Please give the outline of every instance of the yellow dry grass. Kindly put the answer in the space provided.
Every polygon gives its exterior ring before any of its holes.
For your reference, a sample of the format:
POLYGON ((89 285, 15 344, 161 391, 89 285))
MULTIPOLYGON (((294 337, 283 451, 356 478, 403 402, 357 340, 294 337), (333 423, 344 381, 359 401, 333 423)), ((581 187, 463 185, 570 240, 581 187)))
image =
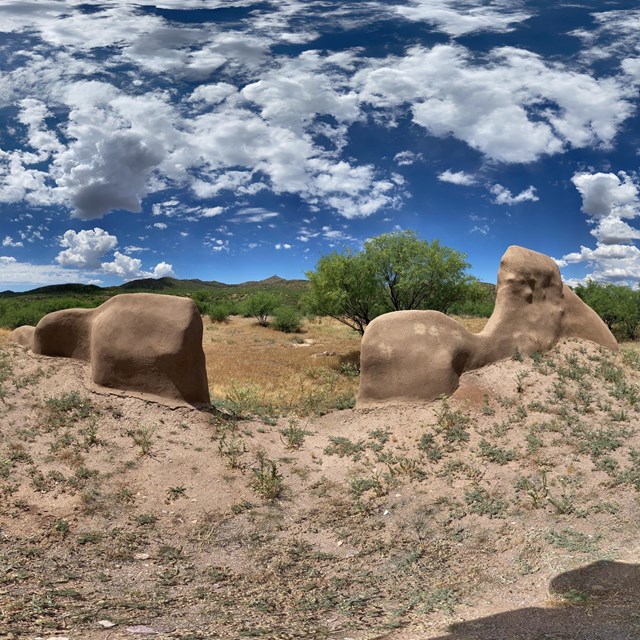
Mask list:
POLYGON ((304 323, 302 333, 288 334, 260 326, 255 319, 231 316, 225 323, 212 323, 205 317, 204 345, 210 389, 214 398, 224 399, 241 392, 252 395, 265 405, 270 405, 279 411, 303 411, 311 396, 318 400, 318 394, 325 394, 327 402, 333 397, 354 396, 357 389, 357 377, 343 373, 350 370, 348 363, 357 363, 359 358, 360 335, 332 319, 322 318, 317 321, 304 323))
POLYGON ((11 329, 0 328, 0 344, 6 343, 8 339, 9 334, 11 333, 11 329))
POLYGON ((453 316, 453 318, 459 322, 469 331, 473 333, 478 333, 483 330, 486 324, 487 324, 488 318, 475 317, 465 316, 453 316))

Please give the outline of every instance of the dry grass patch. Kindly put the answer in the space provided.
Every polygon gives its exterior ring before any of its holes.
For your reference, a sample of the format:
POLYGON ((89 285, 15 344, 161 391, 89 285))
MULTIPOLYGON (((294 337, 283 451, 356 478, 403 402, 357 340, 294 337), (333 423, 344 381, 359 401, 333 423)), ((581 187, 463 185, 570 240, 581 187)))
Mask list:
POLYGON ((335 320, 323 318, 313 322, 305 321, 301 334, 288 334, 260 326, 255 319, 232 316, 227 322, 213 323, 205 318, 204 348, 207 359, 207 371, 212 395, 215 399, 247 404, 248 408, 261 408, 263 412, 280 413, 290 411, 304 414, 324 411, 336 407, 334 401, 342 402, 345 407, 351 405, 358 387, 357 366, 359 359, 360 336, 335 320))
MULTIPOLYGON (((352 406, 358 386, 360 335, 334 319, 326 318, 304 322, 300 333, 289 334, 259 325, 255 319, 232 316, 225 322, 212 322, 205 317, 204 349, 207 359, 207 371, 212 396, 215 400, 243 406, 245 412, 267 414, 292 412, 303 415, 352 406)), ((456 317, 471 332, 481 331, 487 319, 456 317)))

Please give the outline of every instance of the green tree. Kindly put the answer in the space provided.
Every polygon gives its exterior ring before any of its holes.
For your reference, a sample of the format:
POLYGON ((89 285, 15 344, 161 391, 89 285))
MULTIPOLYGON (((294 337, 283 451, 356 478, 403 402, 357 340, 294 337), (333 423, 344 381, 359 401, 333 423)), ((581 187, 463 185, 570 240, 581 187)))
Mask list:
POLYGON ((413 231, 407 231, 383 234, 368 241, 365 245, 364 253, 366 258, 372 265, 377 279, 385 294, 385 305, 390 310, 431 309, 446 313, 454 303, 464 299, 469 291, 469 286, 474 279, 464 273, 469 266, 463 253, 442 245, 436 240, 430 243, 419 239, 413 231))
POLYGON ((590 280, 584 285, 576 286, 575 293, 598 314, 609 328, 623 338, 633 340, 637 338, 640 331, 640 293, 625 286, 610 284, 603 284, 590 280))
POLYGON ((280 306, 273 312, 273 327, 280 331, 287 333, 297 333, 301 331, 301 318, 299 312, 294 308, 286 306, 280 306))
POLYGON ((269 316, 271 316, 280 305, 279 299, 272 294, 265 292, 258 292, 249 297, 245 304, 245 311, 251 316, 255 317, 261 326, 268 326, 269 316))
POLYGON ((311 284, 306 302, 309 311, 317 315, 327 315, 336 319, 362 334, 366 325, 384 310, 380 287, 378 285, 372 265, 363 253, 354 253, 348 250, 343 253, 334 252, 320 258, 315 271, 306 274, 311 284))
POLYGON ((330 315, 363 334, 367 324, 377 316, 388 311, 412 309, 433 309, 447 313, 452 305, 462 300, 473 290, 476 280, 464 272, 469 267, 464 254, 442 245, 437 241, 429 242, 419 239, 412 230, 381 235, 366 242, 362 252, 335 252, 320 259, 314 272, 307 273, 310 283, 309 301, 310 310, 319 315, 330 315))

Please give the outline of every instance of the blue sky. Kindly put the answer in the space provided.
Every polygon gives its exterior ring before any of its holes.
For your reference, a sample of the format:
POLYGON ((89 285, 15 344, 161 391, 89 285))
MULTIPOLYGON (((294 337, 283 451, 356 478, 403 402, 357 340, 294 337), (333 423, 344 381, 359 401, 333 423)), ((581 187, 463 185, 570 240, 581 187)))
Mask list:
POLYGON ((407 228, 467 253, 473 275, 494 282, 500 257, 509 244, 519 244, 555 257, 567 282, 574 283, 586 278, 636 285, 640 280, 640 178, 639 174, 640 8, 628 1, 543 2, 502 0, 267 0, 2 0, 0 16, 0 288, 19 290, 60 282, 115 284, 134 278, 164 276, 235 282, 271 276, 302 278, 325 252, 360 247, 369 236, 407 228))

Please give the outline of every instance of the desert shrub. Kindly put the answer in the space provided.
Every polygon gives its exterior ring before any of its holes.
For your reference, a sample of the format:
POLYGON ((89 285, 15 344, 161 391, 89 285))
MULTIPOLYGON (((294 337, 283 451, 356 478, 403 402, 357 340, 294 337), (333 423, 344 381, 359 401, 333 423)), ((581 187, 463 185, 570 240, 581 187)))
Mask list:
POLYGON ((191 296, 200 314, 204 315, 209 313, 211 302, 211 296, 207 293, 203 291, 196 291, 191 296))
POLYGON ((298 312, 294 309, 290 307, 286 307, 282 306, 277 308, 273 313, 272 324, 278 330, 287 333, 297 333, 301 331, 301 318, 298 312))
POLYGON ((227 321, 229 316, 232 314, 233 310, 230 304, 223 302, 219 302, 213 304, 208 307, 208 315, 212 322, 223 322, 227 321))
POLYGON ((464 300, 464 301, 456 303, 452 306, 449 312, 453 315, 461 316, 482 317, 490 317, 493 312, 495 304, 495 300, 464 300))
POLYGON ((258 292, 247 299, 244 306, 244 309, 248 316, 256 318, 261 326, 268 326, 270 316, 274 314, 279 305, 279 301, 277 297, 266 292, 258 292))
POLYGON ((56 296, 43 298, 15 297, 0 300, 0 326, 12 329, 25 325, 36 325, 40 319, 49 313, 68 308, 93 308, 104 302, 104 298, 61 296, 56 296))
POLYGON ((633 290, 626 286, 597 283, 593 281, 588 281, 586 286, 576 286, 575 293, 598 314, 609 328, 621 339, 635 340, 640 332, 640 292, 633 290))

